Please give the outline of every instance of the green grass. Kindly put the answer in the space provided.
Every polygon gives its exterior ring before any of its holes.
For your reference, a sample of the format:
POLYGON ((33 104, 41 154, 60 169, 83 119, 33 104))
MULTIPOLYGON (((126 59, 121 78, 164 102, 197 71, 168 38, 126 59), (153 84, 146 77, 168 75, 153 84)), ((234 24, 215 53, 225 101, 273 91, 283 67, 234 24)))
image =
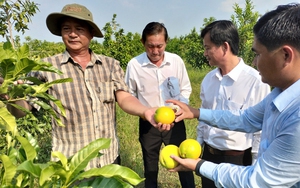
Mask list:
MULTIPOLYGON (((120 145, 121 165, 129 167, 137 173, 142 177, 144 177, 143 172, 143 166, 142 153, 140 144, 138 140, 138 117, 132 116, 123 112, 118 106, 117 111, 117 133, 119 137, 120 141, 120 145)), ((194 107, 200 107, 200 101, 199 97, 200 93, 200 85, 203 78, 208 71, 209 70, 199 70, 195 69, 186 64, 192 87, 192 93, 190 97, 190 105, 194 107)), ((177 173, 173 173, 169 172, 159 164, 159 169, 158 180, 160 188, 174 188, 181 187, 177 173)), ((196 127, 198 123, 196 119, 191 120, 185 120, 187 135, 188 138, 196 138, 196 127)), ((195 183, 197 188, 201 188, 201 178, 195 174, 195 183)), ((137 188, 141 188, 145 186, 142 182, 137 188)))

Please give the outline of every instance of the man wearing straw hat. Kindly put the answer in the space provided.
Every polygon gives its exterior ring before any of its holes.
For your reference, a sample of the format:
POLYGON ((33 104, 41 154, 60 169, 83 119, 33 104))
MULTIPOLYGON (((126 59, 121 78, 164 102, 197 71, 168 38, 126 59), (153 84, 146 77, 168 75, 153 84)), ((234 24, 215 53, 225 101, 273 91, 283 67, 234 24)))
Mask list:
POLYGON ((117 60, 107 56, 95 54, 89 47, 90 42, 93 37, 103 37, 103 35, 98 27, 93 21, 92 13, 84 6, 77 4, 69 4, 64 6, 61 12, 49 14, 46 20, 47 26, 51 33, 61 37, 66 47, 66 52, 51 57, 45 58, 44 61, 49 62, 55 67, 62 71, 62 75, 49 72, 35 72, 30 75, 48 82, 63 78, 73 78, 72 82, 60 84, 51 87, 48 92, 56 98, 60 100, 66 111, 66 117, 61 115, 58 108, 53 104, 53 107, 65 127, 59 127, 54 120, 52 127, 53 147, 53 151, 59 151, 68 157, 71 156, 86 145, 98 138, 111 138, 111 143, 109 149, 101 151, 104 155, 91 161, 87 169, 102 166, 113 163, 120 164, 119 149, 118 141, 116 133, 116 110, 115 105, 117 101, 119 105, 126 113, 146 118, 154 127, 170 129, 173 125, 166 125, 156 124, 153 118, 155 109, 146 107, 139 102, 135 97, 130 94, 127 86, 124 81, 124 73, 117 60))

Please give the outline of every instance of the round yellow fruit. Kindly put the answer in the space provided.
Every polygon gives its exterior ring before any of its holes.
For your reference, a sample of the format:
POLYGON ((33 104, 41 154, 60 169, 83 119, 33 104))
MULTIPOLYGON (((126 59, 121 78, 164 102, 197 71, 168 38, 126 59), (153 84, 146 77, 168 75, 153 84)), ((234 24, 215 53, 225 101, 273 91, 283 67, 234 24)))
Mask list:
POLYGON ((174 122, 175 118, 175 113, 172 108, 165 106, 161 106, 163 107, 160 107, 156 110, 154 116, 154 120, 157 122, 155 123, 170 124, 173 122, 174 122))
POLYGON ((187 158, 196 159, 200 157, 202 150, 201 146, 197 140, 193 139, 186 139, 180 144, 179 149, 179 153, 181 158, 187 158))
POLYGON ((168 145, 164 147, 160 152, 159 158, 160 164, 164 167, 168 169, 172 169, 178 166, 178 162, 171 158, 171 157, 169 156, 174 155, 179 157, 179 150, 178 146, 174 145, 168 145))

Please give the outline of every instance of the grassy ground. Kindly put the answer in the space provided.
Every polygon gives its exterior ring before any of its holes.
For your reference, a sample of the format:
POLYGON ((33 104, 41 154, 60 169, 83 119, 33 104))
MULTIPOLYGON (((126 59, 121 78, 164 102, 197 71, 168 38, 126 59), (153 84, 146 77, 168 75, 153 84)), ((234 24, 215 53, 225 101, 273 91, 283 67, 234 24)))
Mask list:
MULTIPOLYGON (((120 140, 120 145, 121 161, 122 165, 130 168, 136 172, 143 178, 143 165, 142 154, 140 144, 138 140, 138 117, 132 116, 125 113, 118 108, 117 111, 117 120, 118 128, 117 132, 120 140)), ((190 97, 190 105, 194 107, 199 107, 200 105, 199 92, 200 94, 200 84, 204 76, 208 70, 197 70, 192 68, 187 65, 188 72, 192 86, 193 91, 190 97)), ((173 173, 169 172, 160 165, 159 168, 160 168, 158 178, 160 188, 176 188, 181 187, 180 184, 177 173, 173 173)), ((196 133, 197 119, 191 120, 185 120, 188 138, 196 138, 196 133)), ((195 175, 195 179, 196 187, 200 188, 201 178, 195 175)), ((140 188, 144 187, 143 183, 142 183, 136 187, 140 188)))

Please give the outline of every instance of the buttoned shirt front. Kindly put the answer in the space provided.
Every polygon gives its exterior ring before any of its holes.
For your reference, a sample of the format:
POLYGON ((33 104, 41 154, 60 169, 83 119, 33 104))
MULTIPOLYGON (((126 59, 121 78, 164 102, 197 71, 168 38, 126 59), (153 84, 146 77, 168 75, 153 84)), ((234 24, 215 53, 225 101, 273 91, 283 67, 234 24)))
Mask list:
MULTIPOLYGON (((202 81, 200 96, 202 103, 200 108, 224 110, 230 110, 245 109, 258 103, 270 93, 270 86, 262 82, 258 71, 244 63, 243 59, 240 58, 238 65, 231 70, 228 74, 222 76, 219 67, 209 72, 202 81)), ((252 146, 253 137, 256 139, 254 143, 259 143, 260 134, 256 133, 255 138, 252 133, 246 133, 234 131, 223 130, 212 126, 202 121, 200 121, 197 127, 197 139, 201 144, 206 143, 215 148, 221 150, 238 150, 242 151, 252 146)), ((258 144, 253 145, 252 152, 258 152, 258 144)))
POLYGON ((172 53, 164 52, 164 60, 161 66, 157 67, 156 65, 151 62, 147 56, 146 52, 145 52, 134 58, 128 63, 126 72, 125 77, 126 82, 128 85, 132 94, 139 99, 142 104, 148 107, 168 106, 169 104, 164 101, 170 99, 176 99, 186 103, 190 102, 189 101, 189 97, 192 91, 189 78, 183 60, 177 55, 172 53))
POLYGON ((119 90, 129 91, 124 81, 124 73, 120 66, 118 61, 112 58, 101 55, 97 55, 91 52, 91 60, 84 71, 82 70, 78 63, 74 62, 67 51, 62 54, 56 55, 42 60, 49 62, 55 67, 62 71, 62 75, 49 72, 37 72, 33 75, 46 82, 50 82, 58 79, 67 78, 73 78, 72 82, 54 85, 47 91, 52 95, 61 101, 63 106, 66 111, 66 117, 62 116, 56 105, 51 104, 58 116, 61 120, 65 127, 58 126, 55 121, 52 122, 53 126, 53 151, 59 151, 68 157, 74 154, 88 144, 98 138, 111 138, 111 143, 109 149, 98 151, 103 154, 101 157, 93 159, 87 169, 94 167, 99 167, 113 162, 118 155, 118 141, 116 133, 115 96, 115 92, 119 90))
POLYGON ((300 133, 300 79, 284 91, 278 88, 274 88, 270 94, 262 101, 256 105, 243 111, 227 111, 200 109, 200 119, 213 125, 223 129, 227 129, 239 131, 254 132, 262 130, 260 146, 257 161, 251 166, 244 167, 236 165, 223 163, 221 164, 215 164, 207 161, 203 163, 200 169, 200 173, 206 177, 212 179, 218 187, 232 188, 237 187, 289 187, 300 187, 300 141, 299 137, 300 133))

